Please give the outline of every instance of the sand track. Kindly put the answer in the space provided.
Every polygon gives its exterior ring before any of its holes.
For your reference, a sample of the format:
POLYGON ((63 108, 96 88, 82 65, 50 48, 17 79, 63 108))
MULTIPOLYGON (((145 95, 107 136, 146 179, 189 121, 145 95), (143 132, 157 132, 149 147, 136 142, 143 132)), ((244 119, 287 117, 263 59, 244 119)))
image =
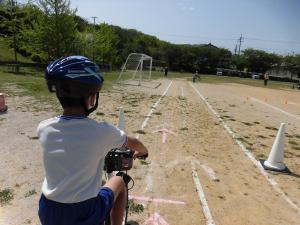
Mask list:
MULTIPOLYGON (((144 212, 140 214, 130 214, 130 219, 142 225, 149 218, 156 213, 170 225, 207 224, 196 190, 192 176, 191 161, 195 162, 196 171, 201 182, 206 199, 213 218, 216 224, 236 224, 240 225, 251 224, 299 224, 300 214, 286 203, 284 199, 274 191, 265 178, 240 149, 188 83, 184 80, 176 79, 149 119, 140 138, 149 149, 150 155, 147 165, 136 161, 134 167, 130 174, 135 178, 135 187, 130 193, 134 196, 147 197, 186 203, 178 204, 138 201, 146 206, 144 212), (153 132, 163 127, 173 131, 176 135, 168 134, 164 144, 161 132, 153 132), (218 179, 214 179, 208 172, 210 168, 218 179)), ((6 157, 1 157, 0 188, 10 187, 14 189, 15 197, 11 204, 0 208, 0 224, 6 225, 10 224, 15 225, 24 224, 29 221, 33 224, 38 224, 37 211, 37 206, 43 174, 40 148, 38 142, 34 139, 36 126, 42 120, 54 115, 50 112, 36 113, 28 108, 21 107, 15 97, 9 97, 8 102, 10 109, 8 114, 1 115, 0 128, 2 132, 0 137, 2 141, 0 151, 6 157), (38 193, 28 197, 23 197, 27 190, 35 189, 38 193)), ((201 83, 196 85, 207 98, 212 105, 223 117, 230 127, 246 141, 256 157, 267 156, 273 139, 270 135, 275 135, 276 131, 264 128, 276 126, 284 118, 289 125, 287 132, 291 136, 299 133, 299 124, 291 118, 287 118, 281 114, 263 105, 250 102, 245 98, 249 96, 264 100, 265 91, 242 85, 210 85, 201 83), (251 122, 251 126, 244 124, 251 122)), ((104 119, 114 124, 117 120, 118 107, 123 106, 125 112, 127 132, 132 135, 136 134, 149 111, 153 105, 170 84, 170 80, 161 80, 162 84, 158 89, 117 86, 111 91, 101 95, 98 114, 93 114, 93 118, 100 120, 104 119)), ((274 95, 274 100, 268 99, 268 103, 273 104, 278 107, 285 107, 286 111, 297 115, 297 104, 300 104, 299 97, 293 93, 275 90, 267 90, 266 94, 274 95), (282 106, 283 92, 288 94, 290 104, 282 106)), ((299 188, 299 178, 281 175, 271 175, 290 198, 296 202, 300 200, 299 188)), ((295 174, 299 174, 299 162, 296 154, 288 144, 287 151, 292 155, 285 161, 295 174)))

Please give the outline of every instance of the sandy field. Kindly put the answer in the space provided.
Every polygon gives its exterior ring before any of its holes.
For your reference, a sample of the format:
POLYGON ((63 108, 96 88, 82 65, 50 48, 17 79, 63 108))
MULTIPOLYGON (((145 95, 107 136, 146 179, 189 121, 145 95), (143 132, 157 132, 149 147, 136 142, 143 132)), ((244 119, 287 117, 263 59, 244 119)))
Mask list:
MULTIPOLYGON (((130 224, 197 225, 201 224, 242 225, 272 225, 299 224, 300 218, 300 148, 300 92, 294 91, 259 88, 234 84, 203 84, 199 82, 194 84, 178 79, 163 79, 157 89, 129 86, 114 86, 112 90, 101 94, 99 108, 91 117, 97 120, 105 120, 116 125, 118 118, 118 110, 121 106, 125 109, 126 129, 127 135, 136 136, 149 148, 149 157, 145 162, 135 161, 133 169, 129 172, 136 182, 130 194, 135 203, 143 206, 142 212, 129 214, 130 224), (273 187, 260 170, 245 154, 229 133, 224 129, 223 124, 211 111, 195 89, 205 97, 207 101, 234 133, 239 141, 253 154, 256 160, 267 158, 279 126, 282 122, 286 123, 285 162, 292 174, 288 175, 271 172, 266 174, 277 183, 276 188, 273 187), (203 189, 199 191, 199 183, 203 189), (201 202, 198 195, 202 195, 201 202)), ((58 114, 58 110, 29 97, 7 97, 8 113, 0 115, 0 138, 1 142, 0 177, 0 189, 9 188, 13 190, 14 198, 10 204, 0 206, 0 225, 38 224, 37 207, 44 173, 41 157, 41 148, 36 137, 36 127, 40 121, 58 114)))

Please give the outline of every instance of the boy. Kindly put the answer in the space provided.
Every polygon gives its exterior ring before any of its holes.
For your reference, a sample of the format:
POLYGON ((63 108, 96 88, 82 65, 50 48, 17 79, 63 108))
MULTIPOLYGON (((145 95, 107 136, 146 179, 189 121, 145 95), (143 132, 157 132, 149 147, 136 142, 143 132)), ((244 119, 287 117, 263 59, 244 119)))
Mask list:
POLYGON ((54 91, 63 108, 63 115, 43 121, 39 125, 37 131, 43 150, 43 156, 45 172, 45 177, 42 187, 42 194, 39 204, 39 215, 42 225, 101 225, 110 213, 111 219, 111 224, 121 225, 126 201, 125 185, 130 181, 130 177, 120 172, 113 177, 100 190, 104 159, 110 149, 125 147, 134 150, 134 158, 148 154, 147 148, 135 138, 127 137, 125 133, 117 128, 105 122, 98 123, 87 116, 96 109, 98 105, 99 92, 104 81, 100 73, 97 65, 86 58, 81 56, 71 56, 59 59, 49 64, 45 75, 50 93, 54 91))

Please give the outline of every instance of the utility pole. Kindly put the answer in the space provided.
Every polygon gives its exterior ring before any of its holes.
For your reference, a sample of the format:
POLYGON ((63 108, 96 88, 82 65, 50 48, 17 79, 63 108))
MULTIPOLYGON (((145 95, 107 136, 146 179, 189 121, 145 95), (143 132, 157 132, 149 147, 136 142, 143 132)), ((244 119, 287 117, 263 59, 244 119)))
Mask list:
POLYGON ((242 36, 242 33, 240 37, 238 40, 239 45, 238 50, 238 55, 240 55, 241 46, 244 39, 242 36))
POLYGON ((237 53, 237 43, 235 46, 234 54, 236 55, 237 53))
POLYGON ((96 18, 99 18, 94 16, 92 17, 93 19, 94 28, 93 33, 93 45, 92 49, 93 47, 92 54, 93 62, 95 59, 95 22, 96 18))
POLYGON ((14 2, 14 0, 11 0, 11 20, 13 28, 13 39, 14 53, 15 63, 19 62, 18 61, 17 56, 17 52, 16 47, 17 49, 16 42, 16 25, 15 16, 15 12, 13 12, 13 10, 15 6, 16 4, 17 6, 17 1, 14 2))

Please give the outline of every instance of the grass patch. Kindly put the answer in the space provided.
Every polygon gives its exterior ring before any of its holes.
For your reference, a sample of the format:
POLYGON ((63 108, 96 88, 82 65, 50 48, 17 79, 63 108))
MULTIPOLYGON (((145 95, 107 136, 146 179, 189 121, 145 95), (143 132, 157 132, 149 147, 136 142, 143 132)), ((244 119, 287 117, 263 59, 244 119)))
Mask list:
POLYGON ((118 118, 119 116, 116 114, 113 113, 109 114, 110 116, 118 118))
POLYGON ((235 119, 231 118, 228 120, 233 121, 237 121, 235 119))
POLYGON ((256 121, 255 120, 254 124, 260 124, 260 122, 256 121))
POLYGON ((143 165, 149 165, 151 163, 144 160, 139 160, 140 164, 143 165))
POLYGON ((292 146, 292 149, 296 150, 300 150, 300 147, 298 146, 292 146))
POLYGON ((13 190, 9 188, 7 188, 0 191, 0 205, 2 206, 8 204, 9 204, 9 203, 13 198, 13 190))
POLYGON ((243 137, 239 137, 235 139, 243 142, 245 141, 243 137))
POLYGON ((27 224, 31 224, 32 222, 32 220, 30 219, 26 219, 24 223, 27 224))
POLYGON ((265 128, 270 130, 274 130, 277 131, 279 129, 275 127, 266 126, 265 128))
POLYGON ((96 115, 100 116, 104 116, 105 114, 102 112, 96 112, 96 115))
POLYGON ((34 140, 36 140, 40 138, 37 136, 31 136, 33 137, 29 137, 29 139, 34 140))
POLYGON ((298 134, 294 135, 295 138, 300 139, 300 135, 298 134))
POLYGON ((290 140, 288 143, 292 145, 298 146, 298 143, 296 141, 290 140))
POLYGON ((236 105, 234 104, 229 104, 229 107, 236 107, 236 105))
POLYGON ((129 201, 128 199, 129 212, 131 213, 135 213, 139 214, 143 212, 144 210, 144 206, 141 204, 136 203, 134 200, 130 199, 129 201))
POLYGON ((34 189, 30 190, 29 191, 25 193, 24 197, 26 198, 31 196, 37 194, 36 190, 34 189))
POLYGON ((188 128, 187 127, 183 127, 179 129, 182 131, 188 130, 188 128))
POLYGON ((139 130, 135 131, 135 133, 142 134, 146 134, 144 130, 139 130))
POLYGON ((150 98, 153 99, 161 97, 158 95, 151 95, 150 98))
POLYGON ((155 112, 152 114, 157 115, 162 115, 162 113, 160 112, 155 112))
POLYGON ((254 125, 248 122, 242 122, 243 124, 248 126, 252 126, 254 125))
POLYGON ((266 155, 262 153, 261 153, 257 155, 257 158, 264 159, 266 158, 266 155))
POLYGON ((256 136, 262 139, 265 139, 268 138, 262 135, 258 135, 256 136))

